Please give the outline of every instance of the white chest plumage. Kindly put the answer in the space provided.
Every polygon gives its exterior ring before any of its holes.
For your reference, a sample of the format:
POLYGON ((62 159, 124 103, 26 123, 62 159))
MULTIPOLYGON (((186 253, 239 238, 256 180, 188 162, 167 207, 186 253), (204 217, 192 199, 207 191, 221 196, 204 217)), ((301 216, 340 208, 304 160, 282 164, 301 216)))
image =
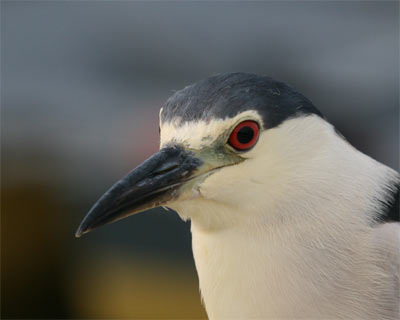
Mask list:
POLYGON ((374 240, 374 229, 366 228, 354 234, 344 234, 341 239, 329 239, 330 235, 320 236, 317 243, 311 236, 308 241, 301 242, 302 232, 308 232, 295 227, 283 231, 285 235, 274 232, 262 235, 241 233, 237 230, 224 231, 213 234, 197 230, 196 225, 192 225, 193 250, 200 283, 200 287, 209 318, 214 319, 274 319, 278 318, 327 319, 396 319, 396 291, 396 279, 391 272, 386 273, 382 262, 390 264, 396 261, 385 261, 386 250, 381 252, 382 261, 377 263, 376 251, 382 247, 388 248, 395 245, 394 240, 398 239, 399 229, 392 231, 393 237, 378 244, 367 240, 374 240))

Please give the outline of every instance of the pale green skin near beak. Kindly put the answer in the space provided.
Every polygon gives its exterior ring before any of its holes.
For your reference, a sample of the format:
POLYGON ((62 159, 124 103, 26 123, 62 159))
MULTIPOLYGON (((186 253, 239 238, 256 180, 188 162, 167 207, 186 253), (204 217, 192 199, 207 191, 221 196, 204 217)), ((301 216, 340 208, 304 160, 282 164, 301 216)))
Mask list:
POLYGON ((136 213, 160 206, 167 206, 169 202, 177 200, 183 195, 192 193, 194 189, 210 175, 221 168, 237 164, 245 160, 242 156, 226 144, 227 138, 225 134, 211 144, 198 150, 193 149, 177 144, 172 143, 165 146, 156 153, 111 187, 94 205, 81 223, 76 233, 77 237, 98 227, 121 219, 136 213))

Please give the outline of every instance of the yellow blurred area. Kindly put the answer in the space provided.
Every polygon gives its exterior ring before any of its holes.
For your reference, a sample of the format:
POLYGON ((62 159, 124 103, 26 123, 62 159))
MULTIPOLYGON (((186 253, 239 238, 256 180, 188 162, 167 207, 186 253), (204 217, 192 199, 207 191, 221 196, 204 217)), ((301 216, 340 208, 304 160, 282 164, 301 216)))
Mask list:
POLYGON ((94 317, 142 319, 205 319, 206 315, 201 303, 197 277, 194 268, 170 261, 161 260, 143 256, 130 255, 129 257, 117 255, 102 250, 102 254, 86 257, 79 266, 73 275, 69 295, 72 305, 73 314, 80 318, 94 317))
POLYGON ((102 244, 82 246, 84 239, 75 239, 73 233, 75 225, 65 222, 73 208, 63 207, 53 188, 40 183, 26 182, 18 186, 2 188, 1 219, 2 258, 1 263, 2 278, 1 287, 3 293, 1 297, 2 307, 2 318, 75 318, 184 319, 205 319, 206 314, 202 305, 198 287, 198 279, 193 263, 179 256, 167 255, 139 250, 130 250, 130 246, 123 249, 102 244))

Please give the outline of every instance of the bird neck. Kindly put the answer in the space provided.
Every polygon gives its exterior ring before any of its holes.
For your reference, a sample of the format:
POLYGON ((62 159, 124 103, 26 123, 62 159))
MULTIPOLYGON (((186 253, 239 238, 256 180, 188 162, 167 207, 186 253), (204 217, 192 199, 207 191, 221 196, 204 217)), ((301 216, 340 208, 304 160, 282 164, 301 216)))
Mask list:
MULTIPOLYGON (((192 227, 193 251, 202 294, 210 318, 283 316, 297 317, 298 306, 305 307, 301 314, 315 317, 316 311, 311 309, 313 305, 326 303, 329 310, 330 288, 338 288, 342 285, 344 298, 348 293, 346 287, 348 283, 359 282, 364 286, 354 285, 355 295, 370 294, 365 292, 368 282, 375 281, 367 269, 364 275, 358 275, 360 265, 373 265, 373 261, 368 261, 374 224, 391 195, 391 188, 399 182, 399 174, 358 151, 337 135, 327 135, 322 145, 314 150, 312 159, 298 165, 295 169, 285 168, 285 196, 278 192, 272 198, 270 190, 265 190, 266 195, 264 203, 250 204, 245 209, 213 201, 204 201, 199 214, 191 213, 192 227), (231 216, 233 223, 227 223, 222 217, 231 216), (320 283, 326 284, 325 290, 320 283), (322 300, 316 303, 320 295, 322 300)), ((334 303, 346 305, 348 301, 339 298, 334 303)), ((284 142, 279 146, 284 149, 284 142)))

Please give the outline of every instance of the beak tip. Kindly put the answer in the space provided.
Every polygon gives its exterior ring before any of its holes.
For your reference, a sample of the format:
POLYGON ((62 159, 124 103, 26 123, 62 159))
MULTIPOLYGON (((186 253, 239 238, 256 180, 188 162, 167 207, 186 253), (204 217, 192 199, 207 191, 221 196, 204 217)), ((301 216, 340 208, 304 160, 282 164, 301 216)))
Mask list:
POLYGON ((80 238, 83 233, 82 229, 81 231, 80 228, 76 231, 75 236, 76 238, 80 238))
POLYGON ((75 233, 75 237, 78 238, 79 238, 84 234, 90 231, 90 228, 89 228, 82 223, 78 228, 76 232, 75 233))
POLYGON ((76 238, 80 238, 82 234, 82 232, 78 230, 77 232, 76 230, 75 236, 76 238))

